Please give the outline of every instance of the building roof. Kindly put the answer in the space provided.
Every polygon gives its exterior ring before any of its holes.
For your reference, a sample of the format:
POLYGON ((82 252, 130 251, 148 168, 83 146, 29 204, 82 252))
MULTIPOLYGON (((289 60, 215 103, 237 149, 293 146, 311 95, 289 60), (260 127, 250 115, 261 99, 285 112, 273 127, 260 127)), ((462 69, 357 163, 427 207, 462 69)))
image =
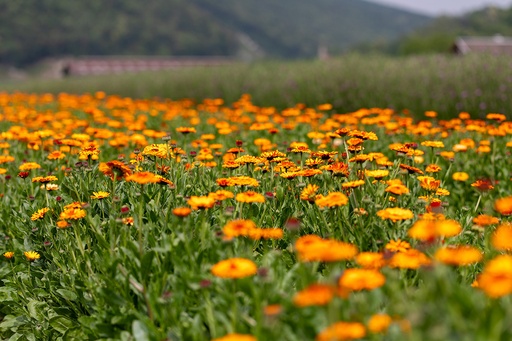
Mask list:
POLYGON ((477 53, 486 53, 498 55, 512 55, 512 38, 499 35, 487 37, 459 37, 455 42, 453 48, 455 52, 460 54, 477 53))

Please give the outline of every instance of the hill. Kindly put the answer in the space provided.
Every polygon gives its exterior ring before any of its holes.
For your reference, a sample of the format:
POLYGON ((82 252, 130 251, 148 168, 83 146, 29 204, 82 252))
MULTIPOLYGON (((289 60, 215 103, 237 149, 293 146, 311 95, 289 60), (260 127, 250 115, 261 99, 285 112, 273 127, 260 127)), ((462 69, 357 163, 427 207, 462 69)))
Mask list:
POLYGON ((497 34, 505 36, 512 36, 512 7, 507 9, 492 6, 468 13, 466 15, 455 17, 450 17, 446 16, 437 18, 425 26, 417 29, 413 32, 406 36, 397 44, 398 50, 401 54, 434 53, 450 51, 451 47, 457 36, 493 36, 497 34))
POLYGON ((144 1, 130 0, 80 1, 54 0, 26 0, 22 2, 0 0, 0 64, 26 65, 47 57, 66 55, 182 55, 261 56, 276 58, 301 58, 314 56, 319 45, 323 45, 333 52, 342 52, 354 44, 375 40, 386 41, 400 36, 428 22, 428 17, 360 0, 243 0, 148 0, 144 1))

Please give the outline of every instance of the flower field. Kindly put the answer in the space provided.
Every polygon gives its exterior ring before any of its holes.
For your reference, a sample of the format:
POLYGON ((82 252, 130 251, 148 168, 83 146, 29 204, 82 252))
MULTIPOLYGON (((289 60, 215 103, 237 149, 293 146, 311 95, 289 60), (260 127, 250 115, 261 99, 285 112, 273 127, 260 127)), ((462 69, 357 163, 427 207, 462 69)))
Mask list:
POLYGON ((0 93, 0 340, 508 340, 512 339, 512 254, 512 124, 504 114, 490 113, 480 120, 463 111, 450 120, 441 120, 435 111, 428 111, 420 121, 407 112, 375 107, 339 114, 328 103, 309 108, 301 103, 283 110, 255 105, 248 94, 228 106, 220 99, 191 100, 139 99, 96 93, 88 95, 0 93))

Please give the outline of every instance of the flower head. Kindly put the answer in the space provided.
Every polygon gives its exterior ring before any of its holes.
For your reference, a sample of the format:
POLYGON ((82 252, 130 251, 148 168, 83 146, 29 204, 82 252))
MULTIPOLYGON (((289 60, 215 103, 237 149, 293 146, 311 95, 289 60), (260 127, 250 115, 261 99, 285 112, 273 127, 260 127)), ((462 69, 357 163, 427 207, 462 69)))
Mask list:
POLYGON ((222 278, 231 278, 231 279, 247 277, 256 274, 257 270, 256 264, 252 261, 248 259, 242 258, 232 258, 224 260, 217 263, 212 267, 211 271, 214 276, 222 278))

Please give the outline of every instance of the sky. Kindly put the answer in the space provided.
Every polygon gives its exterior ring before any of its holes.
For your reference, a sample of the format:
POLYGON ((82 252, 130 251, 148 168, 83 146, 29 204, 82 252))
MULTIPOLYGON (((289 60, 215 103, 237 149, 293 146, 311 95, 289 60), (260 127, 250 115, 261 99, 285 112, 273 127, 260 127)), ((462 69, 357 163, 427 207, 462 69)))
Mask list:
POLYGON ((402 8, 429 15, 458 15, 490 5, 494 5, 507 8, 512 6, 512 0, 369 0, 369 1, 402 8))

